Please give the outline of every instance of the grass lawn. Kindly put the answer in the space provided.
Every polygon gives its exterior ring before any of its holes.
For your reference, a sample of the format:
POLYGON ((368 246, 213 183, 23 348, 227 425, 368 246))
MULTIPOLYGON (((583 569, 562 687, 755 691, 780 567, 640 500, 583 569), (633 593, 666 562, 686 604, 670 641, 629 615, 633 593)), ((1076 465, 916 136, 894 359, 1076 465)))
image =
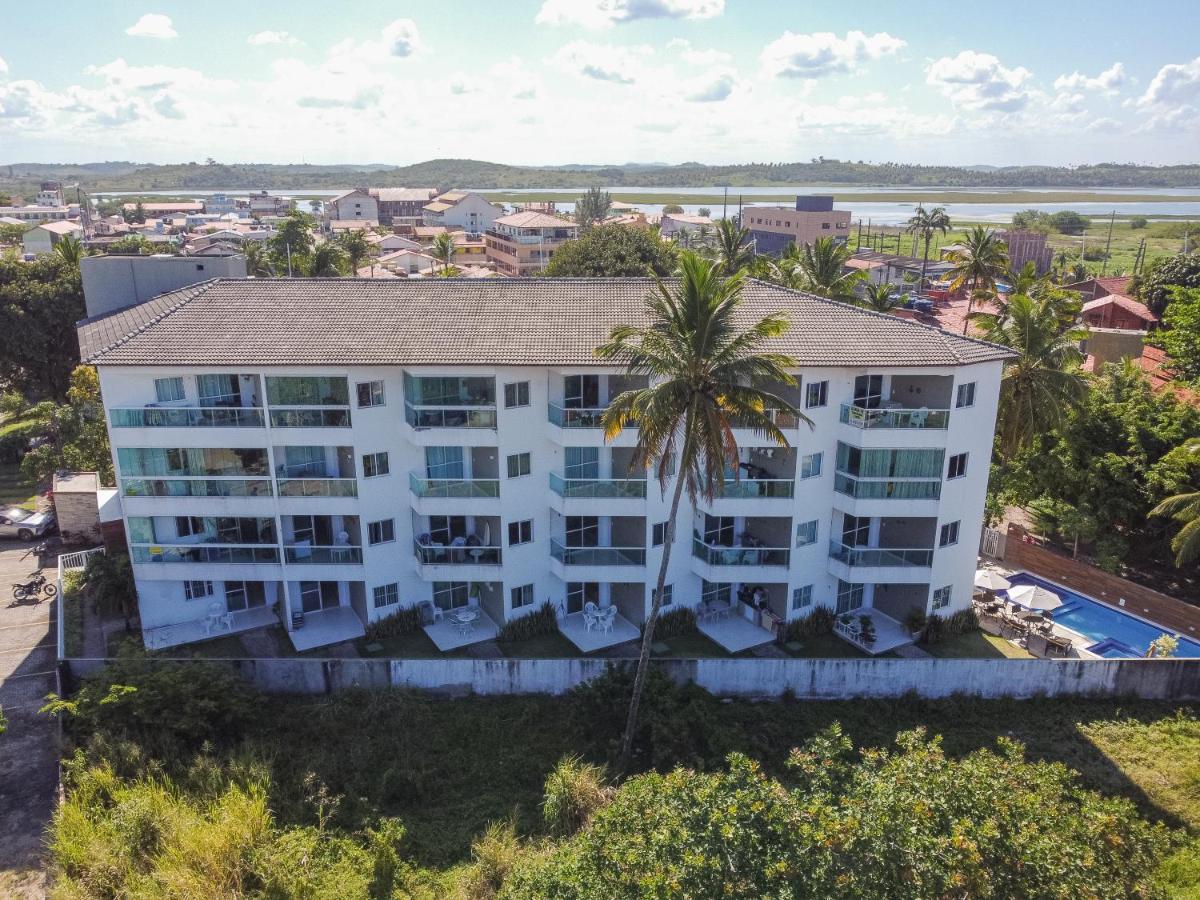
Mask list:
POLYGON ((36 483, 26 478, 21 474, 19 464, 11 463, 0 463, 0 507, 18 506, 33 509, 35 505, 38 492, 38 487, 36 483))
POLYGON ((360 656, 368 658, 442 658, 467 655, 462 649, 443 653, 421 628, 411 632, 393 637, 377 639, 373 643, 361 638, 356 644, 360 656), (368 643, 380 644, 382 649, 372 653, 366 649, 368 643))
POLYGON ((656 658, 701 658, 705 657, 728 658, 731 654, 715 642, 702 633, 698 631, 691 634, 681 635, 656 641, 667 645, 670 649, 666 653, 653 653, 656 658))
POLYGON ((864 658, 869 655, 834 634, 830 633, 802 638, 797 642, 801 645, 797 650, 784 645, 784 649, 789 655, 799 658, 864 658))
POLYGON ((573 658, 583 656, 578 648, 560 632, 555 631, 550 633, 536 636, 521 641, 498 641, 498 645, 505 656, 511 658, 573 658))
POLYGON ((997 658, 1030 659, 1035 657, 1020 647, 1000 637, 988 634, 980 630, 949 636, 935 644, 921 644, 922 648, 934 657, 945 658, 997 658))

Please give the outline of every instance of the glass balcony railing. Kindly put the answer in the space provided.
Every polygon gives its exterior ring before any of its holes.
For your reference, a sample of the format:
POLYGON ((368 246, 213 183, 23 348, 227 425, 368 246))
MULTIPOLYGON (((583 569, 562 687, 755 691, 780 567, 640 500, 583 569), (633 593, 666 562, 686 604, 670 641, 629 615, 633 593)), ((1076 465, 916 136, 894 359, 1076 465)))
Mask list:
POLYGON ((578 498, 595 499, 644 499, 646 495, 646 479, 588 479, 564 478, 556 473, 551 472, 549 476, 550 489, 558 495, 570 499, 578 498))
POLYGON ((792 498, 794 494, 794 481, 789 479, 759 479, 743 478, 738 480, 726 479, 724 483, 723 490, 717 499, 739 499, 762 498, 774 499, 783 498, 792 498))
POLYGON ((933 558, 933 549, 874 548, 861 546, 850 546, 835 541, 830 543, 830 557, 852 567, 931 567, 933 558))
POLYGON ((415 558, 421 565, 448 565, 452 566, 475 565, 502 565, 502 548, 494 546, 440 546, 420 543, 414 540, 413 545, 415 558))
POLYGON ((496 408, 492 406, 418 406, 406 402, 406 420, 411 427, 420 429, 431 428, 496 428, 496 408))
POLYGON ((645 548, 602 547, 569 547, 556 540, 551 541, 551 556, 565 565, 592 566, 645 566, 646 553, 645 548))
POLYGON ((357 480, 352 478, 282 478, 278 481, 279 497, 358 497, 357 480))
MULTIPOLYGON (((798 428, 800 418, 794 413, 783 409, 770 408, 763 410, 773 424, 781 430, 798 428)), ((732 422, 734 428, 750 428, 754 427, 752 423, 746 420, 736 420, 732 422)))
POLYGON ((706 544, 701 539, 693 538, 693 556, 710 565, 725 566, 788 566, 790 562, 790 548, 754 547, 728 547, 706 544))
POLYGON ((424 477, 414 472, 410 472, 409 479, 411 492, 418 497, 427 498, 495 498, 499 496, 499 480, 491 479, 432 479, 424 477))
POLYGON ((271 426, 283 428, 326 427, 351 427, 350 407, 346 406, 306 406, 304 407, 272 407, 269 414, 271 426))
POLYGON ((946 409, 890 409, 882 408, 870 409, 852 404, 842 404, 840 415, 841 422, 860 428, 873 429, 932 429, 943 430, 948 428, 950 411, 946 409))
POLYGON ((285 561, 290 564, 362 564, 362 551, 360 546, 340 545, 322 546, 290 545, 284 547, 285 561))
POLYGON ((864 479, 837 472, 835 479, 835 490, 839 493, 859 499, 940 499, 941 480, 915 479, 864 479))
POLYGON ((568 408, 552 403, 548 405, 548 416, 550 423, 562 428, 602 428, 602 418, 606 408, 568 408))
POLYGON ((233 477, 227 478, 168 477, 164 478, 121 478, 122 495, 131 497, 271 497, 272 493, 271 480, 263 478, 249 478, 233 477))
POLYGON ((138 407, 134 408, 114 408, 110 410, 110 420, 113 428, 150 427, 262 427, 264 423, 263 411, 256 407, 138 407))
POLYGON ((135 544, 131 546, 134 563, 164 562, 169 563, 279 563, 278 547, 271 545, 232 545, 210 544, 163 545, 153 544, 135 544))

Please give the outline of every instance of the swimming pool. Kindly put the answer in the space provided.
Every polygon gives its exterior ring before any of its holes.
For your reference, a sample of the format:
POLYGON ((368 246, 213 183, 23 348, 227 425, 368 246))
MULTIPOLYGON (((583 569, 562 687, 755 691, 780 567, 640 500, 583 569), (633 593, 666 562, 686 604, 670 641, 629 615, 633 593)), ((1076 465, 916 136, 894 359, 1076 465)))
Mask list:
MULTIPOLYGON (((1025 572, 1019 572, 1008 578, 1012 585, 1034 584, 1056 593, 1064 603, 1049 614, 1055 623, 1091 639, 1096 642, 1094 651, 1107 658, 1143 657, 1151 642, 1164 633, 1171 633, 1168 629, 1152 624, 1095 600, 1025 572)), ((1200 642, 1180 635, 1176 657, 1200 658, 1200 642)))

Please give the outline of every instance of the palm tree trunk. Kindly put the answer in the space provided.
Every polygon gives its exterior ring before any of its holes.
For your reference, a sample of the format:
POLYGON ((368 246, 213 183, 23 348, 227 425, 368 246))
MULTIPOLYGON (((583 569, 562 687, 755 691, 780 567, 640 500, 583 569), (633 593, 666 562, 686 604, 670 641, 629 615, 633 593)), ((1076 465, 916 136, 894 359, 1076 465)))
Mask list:
POLYGON ((932 235, 931 233, 926 233, 924 243, 924 251, 921 274, 921 280, 918 286, 918 294, 924 291, 930 242, 932 235))
MULTIPOLYGON (((664 537, 662 557, 649 617, 646 623, 624 732, 621 745, 617 768, 619 774, 626 774, 630 762, 641 697, 643 693, 656 626, 659 615, 671 551, 675 536, 677 516, 685 477, 683 469, 683 454, 681 453, 676 468, 676 483, 664 537)), ((684 424, 685 434, 690 420, 690 415, 684 424)))
POLYGON ((969 318, 972 310, 974 290, 976 286, 976 282, 973 278, 971 286, 968 290, 968 303, 965 316, 964 315, 963 335, 966 336, 968 332, 969 322, 969 318))

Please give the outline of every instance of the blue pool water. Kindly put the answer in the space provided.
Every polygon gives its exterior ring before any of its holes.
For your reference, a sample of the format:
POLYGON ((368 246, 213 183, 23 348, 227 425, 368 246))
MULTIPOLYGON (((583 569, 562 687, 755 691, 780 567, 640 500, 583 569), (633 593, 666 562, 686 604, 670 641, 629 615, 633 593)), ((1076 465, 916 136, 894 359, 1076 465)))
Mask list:
MULTIPOLYGON (((1013 585, 1036 584, 1056 593, 1064 603, 1050 613, 1054 622, 1096 641, 1093 651, 1107 658, 1143 657, 1151 642, 1164 633, 1170 633, 1168 629, 1154 625, 1088 597, 1064 588, 1022 571, 1008 578, 1013 585)), ((1200 658, 1200 642, 1180 635, 1176 657, 1200 658)))

